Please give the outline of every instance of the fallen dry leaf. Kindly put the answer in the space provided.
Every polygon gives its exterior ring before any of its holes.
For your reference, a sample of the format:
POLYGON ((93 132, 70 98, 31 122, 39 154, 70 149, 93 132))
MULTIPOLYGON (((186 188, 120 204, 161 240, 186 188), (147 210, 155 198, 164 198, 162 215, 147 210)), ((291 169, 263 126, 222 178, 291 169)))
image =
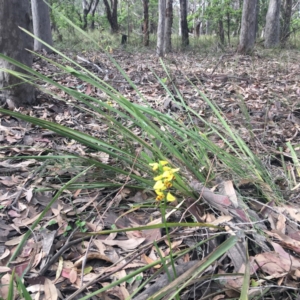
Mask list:
POLYGON ((103 240, 103 243, 107 245, 113 246, 115 245, 121 248, 126 251, 136 249, 139 245, 145 241, 145 238, 135 238, 137 239, 119 240, 103 240))
POLYGON ((44 287, 45 299, 50 300, 57 300, 58 298, 58 294, 57 290, 55 286, 52 282, 52 281, 46 278, 45 277, 44 287))

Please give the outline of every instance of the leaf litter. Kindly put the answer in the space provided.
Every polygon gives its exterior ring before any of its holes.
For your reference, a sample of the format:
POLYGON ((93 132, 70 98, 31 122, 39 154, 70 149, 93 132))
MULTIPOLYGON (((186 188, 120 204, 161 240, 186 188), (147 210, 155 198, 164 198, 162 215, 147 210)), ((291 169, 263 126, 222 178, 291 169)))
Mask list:
MULTIPOLYGON (((165 59, 170 76, 166 74, 162 66, 152 53, 130 53, 114 51, 113 56, 146 99, 149 106, 187 124, 188 120, 184 105, 193 109, 204 119, 219 126, 219 121, 197 90, 195 85, 212 101, 218 105, 224 117, 262 161, 285 199, 285 204, 276 204, 271 200, 266 204, 260 202, 248 177, 242 179, 222 178, 222 166, 214 188, 210 189, 196 181, 191 181, 191 187, 200 194, 199 201, 185 199, 187 209, 182 213, 178 208, 168 211, 168 218, 176 222, 195 220, 221 226, 229 236, 236 236, 238 241, 227 253, 218 259, 218 263, 202 271, 196 282, 189 283, 181 295, 182 299, 201 298, 219 291, 218 299, 238 296, 243 284, 243 277, 235 275, 230 277, 227 273, 245 273, 248 265, 251 278, 249 295, 262 296, 271 286, 276 287, 275 292, 284 295, 296 294, 299 287, 300 269, 300 249, 299 176, 287 143, 291 144, 299 156, 299 144, 300 109, 299 105, 300 85, 299 53, 290 50, 271 57, 228 55, 219 57, 188 53, 178 53, 165 59), (166 87, 176 95, 171 99, 155 76, 160 77, 166 87), (183 96, 184 106, 176 96, 177 91, 183 96), (242 202, 240 192, 250 200, 242 202)), ((66 158, 64 166, 50 158, 46 161, 31 159, 24 160, 24 156, 46 156, 52 153, 73 153, 85 157, 95 158, 105 164, 114 164, 113 159, 106 153, 90 153, 79 143, 12 117, 1 115, 0 134, 0 196, 1 216, 0 223, 1 297, 6 299, 12 267, 19 276, 24 276, 25 284, 34 299, 43 293, 47 299, 83 297, 87 291, 94 291, 124 277, 138 268, 148 265, 170 253, 192 247, 204 238, 214 237, 201 248, 192 250, 180 259, 176 269, 177 275, 189 277, 188 269, 194 265, 194 261, 201 262, 225 240, 215 228, 179 227, 171 232, 171 245, 161 229, 137 230, 91 237, 84 233, 113 228, 121 229, 161 223, 160 213, 153 207, 146 209, 138 206, 154 197, 150 192, 127 187, 97 187, 87 190, 79 188, 68 190, 54 203, 8 270, 5 266, 24 234, 53 197, 52 190, 58 190, 62 183, 78 174, 78 167, 66 158)), ((111 139, 109 123, 101 123, 87 110, 83 111, 76 108, 77 101, 55 87, 45 85, 56 97, 39 92, 40 105, 31 108, 19 108, 22 113, 61 124, 113 143, 123 143, 123 136, 117 141, 111 139)), ((106 55, 99 53, 86 53, 77 57, 77 62, 101 78, 134 103, 145 105, 138 94, 111 63, 106 55)), ((73 89, 108 102, 110 101, 104 93, 75 77, 57 72, 56 68, 38 57, 33 65, 36 70, 73 89)), ((135 277, 132 282, 126 282, 98 295, 98 299, 126 299, 140 284, 157 270, 165 269, 162 263, 135 277)), ((143 292, 133 299, 146 299, 157 292, 164 286, 169 286, 170 293, 174 287, 170 286, 168 277, 159 277, 146 286, 143 292)), ((96 183, 102 179, 93 171, 85 175, 84 181, 96 183)), ((208 130, 201 119, 193 119, 200 133, 208 130)), ((126 185, 126 178, 122 174, 113 179, 114 183, 126 185)), ((213 142, 223 148, 224 142, 216 135, 210 135, 213 142)), ((58 56, 48 55, 55 61, 62 62, 58 56)), ((142 131, 136 128, 135 135, 142 135, 142 131)), ((108 104, 117 107, 117 103, 108 104)))

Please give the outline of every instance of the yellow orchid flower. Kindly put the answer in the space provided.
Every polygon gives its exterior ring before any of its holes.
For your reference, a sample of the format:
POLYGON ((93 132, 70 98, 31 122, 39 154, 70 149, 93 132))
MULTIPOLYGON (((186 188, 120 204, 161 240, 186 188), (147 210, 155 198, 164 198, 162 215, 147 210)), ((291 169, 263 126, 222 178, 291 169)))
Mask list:
POLYGON ((171 167, 165 166, 164 165, 162 169, 164 170, 162 171, 167 171, 171 170, 171 167))
POLYGON ((170 192, 168 192, 166 197, 167 201, 172 202, 176 200, 176 196, 175 198, 170 192))
POLYGON ((155 199, 158 201, 162 201, 164 198, 165 197, 163 193, 162 195, 157 195, 157 197, 155 199))
POLYGON ((161 181, 163 180, 158 180, 153 187, 154 190, 161 190, 161 191, 166 189, 166 188, 163 182, 161 181))
POLYGON ((167 179, 165 180, 170 181, 174 179, 175 179, 174 173, 178 171, 180 169, 169 169, 171 170, 164 171, 163 174, 159 175, 155 177, 154 178, 155 181, 161 180, 163 179, 167 179))
POLYGON ((173 173, 177 172, 181 169, 179 168, 173 168, 173 169, 167 166, 164 166, 163 169, 165 171, 169 171, 173 173))
POLYGON ((151 166, 153 171, 155 171, 159 168, 159 164, 157 163, 150 163, 149 165, 151 166))
POLYGON ((164 178, 163 174, 161 175, 159 175, 153 178, 155 180, 153 181, 158 181, 163 179, 164 178))
POLYGON ((164 195, 164 192, 161 190, 155 190, 155 193, 158 195, 164 195))
POLYGON ((163 160, 159 161, 159 163, 149 163, 149 164, 152 168, 153 171, 155 171, 159 169, 159 167, 162 167, 166 165, 167 164, 169 163, 166 161, 161 161, 163 160))
POLYGON ((174 179, 175 178, 173 172, 169 171, 165 171, 162 175, 162 177, 168 181, 170 181, 174 179))
POLYGON ((170 202, 175 201, 176 199, 168 190, 173 186, 172 182, 175 178, 174 173, 178 172, 181 169, 177 168, 172 168, 168 166, 167 167, 168 162, 163 160, 156 163, 156 162, 148 164, 152 167, 153 172, 158 170, 159 175, 154 177, 154 181, 156 181, 153 187, 157 196, 156 195, 156 200, 161 201, 165 199, 170 202))
POLYGON ((162 183, 164 183, 164 185, 167 189, 172 187, 173 183, 172 185, 172 182, 166 180, 162 183))
POLYGON ((155 190, 155 191, 157 195, 156 200, 160 201, 164 199, 165 195, 161 190, 155 190))

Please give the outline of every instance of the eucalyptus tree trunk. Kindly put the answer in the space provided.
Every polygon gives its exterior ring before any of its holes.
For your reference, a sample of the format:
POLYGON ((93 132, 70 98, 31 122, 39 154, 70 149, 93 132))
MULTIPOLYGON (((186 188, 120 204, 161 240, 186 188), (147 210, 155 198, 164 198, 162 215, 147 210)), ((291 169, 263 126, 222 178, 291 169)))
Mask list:
MULTIPOLYGON (((86 0, 82 0, 83 16, 83 25, 82 27, 85 31, 87 28, 87 17, 91 9, 92 3, 93 5, 93 0, 89 0, 91 1, 89 2, 86 0)), ((42 0, 41 0, 39 1, 44 1, 42 0)))
POLYGON ((225 35, 223 21, 222 19, 219 19, 218 24, 218 31, 221 44, 224 45, 225 43, 225 35))
POLYGON ((143 28, 143 41, 145 47, 149 46, 149 0, 143 0, 144 15, 143 28))
MULTIPOLYGON (((211 20, 208 20, 207 18, 206 22, 205 31, 205 35, 210 35, 211 33, 211 20)), ((207 9, 210 5, 211 7, 211 5, 210 1, 205 1, 206 5, 206 7, 207 9)))
POLYGON ((107 19, 110 24, 112 33, 117 33, 119 28, 117 16, 118 0, 112 0, 110 1, 111 5, 111 7, 107 0, 103 0, 106 10, 107 19))
POLYGON ((290 33, 290 24, 292 13, 292 5, 293 1, 291 0, 284 0, 283 9, 283 15, 282 13, 283 21, 283 25, 281 35, 281 41, 284 45, 285 44, 289 37, 290 33))
POLYGON ((91 13, 90 13, 92 17, 91 25, 90 26, 91 30, 94 30, 95 28, 95 15, 96 9, 99 3, 99 0, 95 0, 95 2, 93 2, 91 9, 91 13))
MULTIPOLYGON (((45 42, 51 46, 53 45, 51 28, 50 19, 49 8, 47 4, 42 0, 31 0, 32 15, 33 23, 33 29, 34 35, 45 42)), ((37 51, 44 49, 48 52, 53 52, 50 48, 46 46, 38 40, 34 38, 34 50, 37 51)))
POLYGON ((182 46, 185 47, 189 45, 189 36, 187 18, 187 0, 180 0, 180 22, 182 41, 182 46))
POLYGON ((158 19, 157 38, 157 54, 160 58, 161 57, 164 55, 164 48, 165 30, 165 25, 166 7, 166 0, 159 0, 158 3, 159 18, 158 19))
POLYGON ((171 40, 172 32, 173 14, 173 0, 167 0, 166 7, 165 29, 164 38, 164 53, 167 53, 171 51, 172 45, 171 40))
POLYGON ((200 36, 204 34, 204 16, 206 1, 202 1, 201 5, 202 5, 201 17, 200 19, 199 30, 199 34, 196 36, 200 36))
POLYGON ((270 0, 268 9, 266 17, 265 36, 265 40, 264 44, 265 48, 270 48, 275 47, 279 45, 280 37, 280 8, 281 0, 270 0))
POLYGON ((256 22, 255 31, 255 36, 258 37, 258 30, 259 28, 258 23, 260 8, 260 4, 261 6, 260 0, 257 0, 256 13, 256 19, 255 24, 256 22))
POLYGON ((231 22, 230 13, 227 13, 227 33, 228 45, 230 45, 230 32, 231 22))
POLYGON ((244 0, 242 14, 240 37, 239 43, 238 50, 239 53, 246 54, 252 51, 254 47, 256 35, 255 36, 256 21, 257 23, 256 12, 257 0, 244 0))
MULTIPOLYGON (((29 1, 11 0, 0 0, 0 42, 0 53, 8 56, 30 67, 32 66, 32 54, 25 49, 33 49, 33 39, 28 35, 22 31, 17 27, 19 26, 29 31, 32 31, 32 27, 29 1)), ((8 73, 1 70, 1 68, 24 73, 21 69, 0 58, 0 101, 1 105, 6 104, 10 107, 32 104, 35 102, 35 95, 33 86, 27 83, 21 83, 21 80, 8 73)))

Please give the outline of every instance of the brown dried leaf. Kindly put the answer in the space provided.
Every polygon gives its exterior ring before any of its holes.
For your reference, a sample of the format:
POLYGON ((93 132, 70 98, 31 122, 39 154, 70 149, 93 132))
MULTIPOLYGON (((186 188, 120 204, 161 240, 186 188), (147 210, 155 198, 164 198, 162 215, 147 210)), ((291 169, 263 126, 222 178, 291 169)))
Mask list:
MULTIPOLYGON (((12 278, 11 274, 6 273, 2 278, 1 276, 0 283, 0 297, 3 299, 8 299, 9 288, 9 284, 12 279, 12 278)), ((17 291, 15 283, 14 284, 14 289, 13 287, 14 292, 14 296, 13 299, 16 299, 17 293, 17 291)))
POLYGON ((283 214, 279 214, 276 226, 276 229, 283 234, 285 234, 286 230, 286 218, 283 214))
POLYGON ((103 243, 107 245, 113 246, 117 246, 121 248, 126 251, 136 249, 139 245, 145 241, 145 238, 135 238, 137 239, 119 240, 103 240, 103 243))
POLYGON ((46 278, 45 277, 44 287, 45 299, 50 300, 57 300, 58 298, 58 294, 57 290, 55 286, 52 282, 52 281, 46 278))

